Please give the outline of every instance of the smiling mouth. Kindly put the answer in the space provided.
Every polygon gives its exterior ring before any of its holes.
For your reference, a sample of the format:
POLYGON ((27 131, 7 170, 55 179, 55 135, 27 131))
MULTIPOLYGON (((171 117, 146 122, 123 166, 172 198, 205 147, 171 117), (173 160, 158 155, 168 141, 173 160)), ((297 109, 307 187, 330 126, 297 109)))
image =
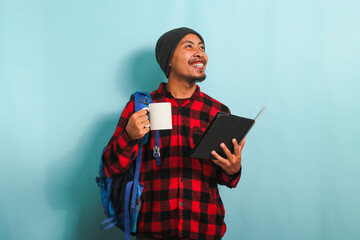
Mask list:
POLYGON ((199 70, 203 70, 204 69, 204 65, 205 65, 204 61, 193 61, 195 62, 191 62, 190 65, 195 68, 199 70))

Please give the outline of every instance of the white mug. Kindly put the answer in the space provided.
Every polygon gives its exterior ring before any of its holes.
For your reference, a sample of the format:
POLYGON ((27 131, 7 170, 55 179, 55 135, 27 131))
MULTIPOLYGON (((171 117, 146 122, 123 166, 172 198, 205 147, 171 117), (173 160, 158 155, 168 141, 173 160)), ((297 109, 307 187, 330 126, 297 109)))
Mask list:
POLYGON ((145 127, 150 127, 151 130, 165 130, 172 129, 172 118, 171 103, 169 102, 162 102, 158 103, 150 103, 148 107, 144 108, 145 109, 150 113, 150 125, 149 125, 145 127))

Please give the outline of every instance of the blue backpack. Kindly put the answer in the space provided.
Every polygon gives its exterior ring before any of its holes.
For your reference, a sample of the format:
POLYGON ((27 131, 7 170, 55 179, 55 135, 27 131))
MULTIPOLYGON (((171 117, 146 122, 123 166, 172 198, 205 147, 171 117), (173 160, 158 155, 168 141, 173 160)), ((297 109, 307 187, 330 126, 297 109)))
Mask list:
MULTIPOLYGON (((104 211, 108 218, 101 223, 100 228, 106 230, 116 226, 125 232, 125 240, 130 240, 130 234, 135 235, 137 226, 137 220, 141 205, 140 198, 143 190, 143 186, 139 181, 142 152, 142 146, 147 143, 149 136, 148 132, 139 142, 139 148, 135 163, 130 164, 129 168, 127 171, 112 178, 107 177, 104 170, 102 159, 100 160, 99 175, 96 179, 96 181, 100 189, 101 198, 104 211)), ((136 112, 147 106, 153 102, 149 93, 143 92, 135 92, 134 96, 135 112, 136 112)), ((156 165, 160 166, 161 164, 160 158, 159 137, 159 133, 158 129, 155 133, 155 146, 153 149, 153 155, 156 160, 156 165)))

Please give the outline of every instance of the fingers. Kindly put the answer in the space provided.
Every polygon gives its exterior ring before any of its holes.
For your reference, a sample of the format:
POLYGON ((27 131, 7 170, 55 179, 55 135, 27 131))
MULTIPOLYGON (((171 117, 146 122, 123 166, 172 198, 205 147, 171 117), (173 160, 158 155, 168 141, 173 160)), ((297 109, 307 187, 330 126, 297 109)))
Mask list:
POLYGON ((236 139, 234 138, 233 137, 232 141, 234 148, 234 154, 237 158, 238 157, 240 153, 240 149, 239 144, 238 144, 236 139))
POLYGON ((149 124, 148 122, 149 120, 146 109, 142 109, 134 113, 131 117, 136 125, 140 128, 141 128, 149 124))
POLYGON ((223 142, 222 144, 221 142, 220 146, 224 152, 228 159, 229 160, 231 160, 233 157, 233 155, 230 151, 223 142))
POLYGON ((134 115, 131 116, 138 117, 146 116, 148 112, 146 109, 142 109, 138 111, 132 114, 134 115))
POLYGON ((244 146, 245 142, 246 142, 246 138, 244 138, 240 144, 240 145, 244 146))
POLYGON ((145 125, 149 124, 149 120, 147 116, 145 115, 146 116, 142 116, 136 119, 135 121, 137 125, 142 126, 147 126, 145 125))
POLYGON ((246 138, 244 138, 241 142, 239 148, 239 152, 241 155, 241 153, 246 141, 246 138))
POLYGON ((213 160, 213 162, 223 168, 229 165, 227 164, 229 163, 228 160, 227 160, 222 157, 214 150, 210 153, 217 159, 215 160, 213 160))
POLYGON ((142 134, 141 135, 143 136, 150 131, 150 127, 144 127, 142 131, 142 134))
POLYGON ((142 128, 150 128, 150 121, 148 120, 145 121, 141 123, 142 128))
POLYGON ((146 109, 142 109, 132 114, 127 124, 126 129, 127 132, 131 139, 136 140, 141 138, 142 137, 150 130, 148 126, 149 124, 149 120, 146 109))
POLYGON ((210 153, 218 160, 213 160, 213 162, 221 167, 227 174, 232 175, 238 172, 241 168, 241 152, 244 146, 246 139, 242 140, 242 141, 239 145, 235 137, 232 141, 234 149, 234 153, 231 153, 224 143, 221 143, 220 146, 226 155, 226 159, 221 156, 214 150, 210 153))

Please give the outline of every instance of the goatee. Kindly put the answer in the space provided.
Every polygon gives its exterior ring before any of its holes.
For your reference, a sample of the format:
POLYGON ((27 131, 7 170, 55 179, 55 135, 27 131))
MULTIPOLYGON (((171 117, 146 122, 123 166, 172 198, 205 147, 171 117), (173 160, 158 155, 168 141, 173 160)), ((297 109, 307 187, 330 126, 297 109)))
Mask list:
POLYGON ((206 74, 202 75, 204 76, 198 77, 191 77, 190 80, 192 81, 199 82, 199 83, 205 80, 206 78, 206 74))

